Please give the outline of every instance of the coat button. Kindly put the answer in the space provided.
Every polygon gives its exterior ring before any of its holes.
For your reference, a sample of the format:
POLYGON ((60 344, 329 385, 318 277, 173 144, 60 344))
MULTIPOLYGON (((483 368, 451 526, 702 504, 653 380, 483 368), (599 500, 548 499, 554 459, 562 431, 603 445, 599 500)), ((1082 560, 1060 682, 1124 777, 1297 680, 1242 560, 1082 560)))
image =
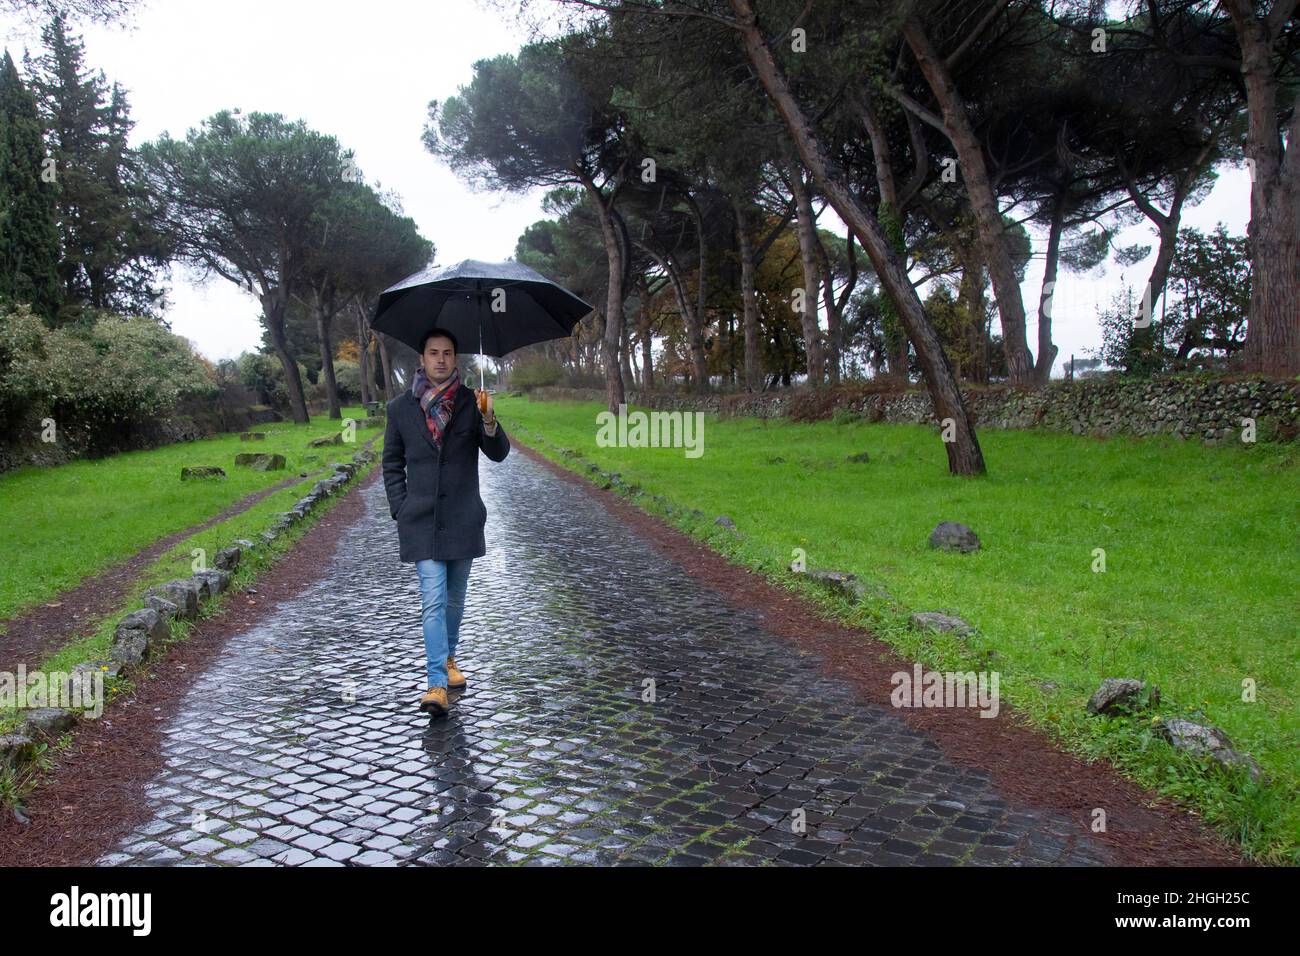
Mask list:
POLYGON ((443 530, 443 526, 440 522, 436 527, 437 530, 443 530))
POLYGON ((446 498, 447 496, 446 492, 441 492, 439 495, 440 498, 446 498))

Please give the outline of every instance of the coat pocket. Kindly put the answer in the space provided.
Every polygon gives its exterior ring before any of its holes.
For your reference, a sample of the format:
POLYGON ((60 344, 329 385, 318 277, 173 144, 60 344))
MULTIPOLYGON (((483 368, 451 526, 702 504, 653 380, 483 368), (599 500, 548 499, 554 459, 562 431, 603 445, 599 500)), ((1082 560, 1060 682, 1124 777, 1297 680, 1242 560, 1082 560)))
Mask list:
POLYGON ((432 509, 432 505, 430 497, 424 494, 409 493, 397 513, 397 521, 402 522, 408 522, 421 516, 422 513, 426 513, 432 509))

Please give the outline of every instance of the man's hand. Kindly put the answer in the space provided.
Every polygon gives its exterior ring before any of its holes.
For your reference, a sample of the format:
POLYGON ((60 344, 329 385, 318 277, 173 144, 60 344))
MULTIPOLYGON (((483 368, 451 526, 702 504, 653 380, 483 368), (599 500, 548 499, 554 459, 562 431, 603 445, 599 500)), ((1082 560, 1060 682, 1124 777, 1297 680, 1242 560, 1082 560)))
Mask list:
POLYGON ((488 435, 494 435, 496 430, 496 424, 493 397, 490 393, 485 390, 479 390, 479 405, 485 430, 488 435))
POLYGON ((480 409, 483 428, 479 436, 479 446, 491 461, 499 462, 505 459, 509 451, 509 443, 506 431, 496 419, 491 394, 485 394, 485 408, 480 409))

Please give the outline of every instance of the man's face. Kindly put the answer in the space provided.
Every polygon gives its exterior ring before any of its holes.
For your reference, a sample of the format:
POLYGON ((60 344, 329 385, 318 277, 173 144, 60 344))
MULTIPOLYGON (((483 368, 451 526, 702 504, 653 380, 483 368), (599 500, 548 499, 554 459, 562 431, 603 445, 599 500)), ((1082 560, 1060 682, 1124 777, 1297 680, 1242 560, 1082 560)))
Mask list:
POLYGON ((451 340, 442 336, 432 336, 425 342, 425 349, 421 356, 421 362, 426 374, 433 385, 438 386, 449 378, 456 366, 456 356, 451 340))

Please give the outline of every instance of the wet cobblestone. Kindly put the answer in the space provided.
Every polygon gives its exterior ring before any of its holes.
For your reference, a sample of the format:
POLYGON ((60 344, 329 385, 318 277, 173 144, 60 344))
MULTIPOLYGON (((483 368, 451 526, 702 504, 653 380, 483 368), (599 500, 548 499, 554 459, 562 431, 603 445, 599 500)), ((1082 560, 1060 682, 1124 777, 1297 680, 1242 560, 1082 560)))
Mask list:
POLYGON ((416 709, 424 672, 418 585, 413 566, 398 563, 396 537, 380 481, 363 488, 366 515, 344 534, 335 557, 314 585, 230 643, 165 731, 166 769, 145 788, 154 816, 99 859, 100 865, 359 866, 426 865, 1102 865, 1108 854, 1085 831, 1059 815, 1007 803, 982 772, 950 763, 929 737, 790 654, 789 646, 690 578, 582 491, 519 454, 480 472, 488 512, 488 554, 472 567, 458 659, 470 682, 446 719, 432 721, 416 709))

